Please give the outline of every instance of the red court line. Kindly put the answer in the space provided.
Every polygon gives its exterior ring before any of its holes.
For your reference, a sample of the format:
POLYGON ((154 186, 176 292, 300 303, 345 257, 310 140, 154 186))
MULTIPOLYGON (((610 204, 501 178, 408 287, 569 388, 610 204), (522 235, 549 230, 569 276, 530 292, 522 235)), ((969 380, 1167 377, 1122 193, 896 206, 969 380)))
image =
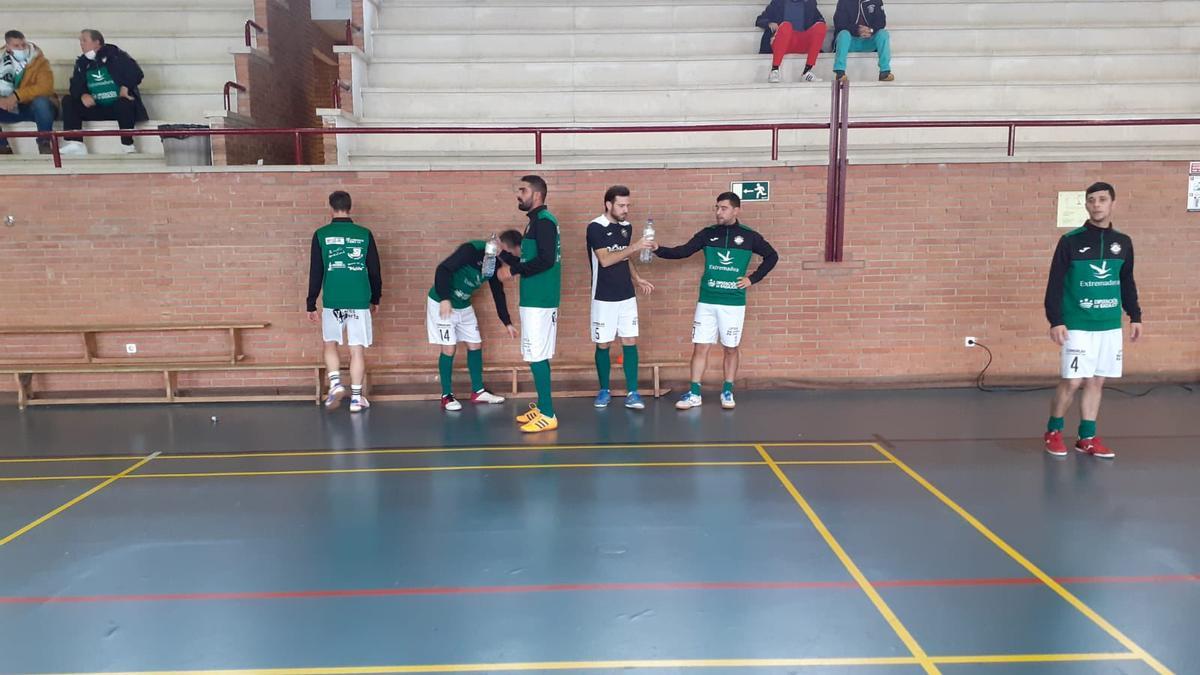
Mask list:
MULTIPOLYGON (((302 591, 199 593, 22 597, 0 597, 0 605, 192 601, 263 600, 477 595, 564 592, 719 590, 782 590, 857 589, 857 584, 851 581, 807 582, 682 582, 516 585, 461 587, 438 587, 318 590, 302 591)), ((1007 578, 944 579, 872 581, 877 588, 979 587, 996 586, 1035 586, 1042 582, 1032 577, 1007 578)), ((1080 577, 1062 577, 1055 580, 1064 584, 1155 584, 1200 582, 1200 574, 1179 575, 1080 577)))

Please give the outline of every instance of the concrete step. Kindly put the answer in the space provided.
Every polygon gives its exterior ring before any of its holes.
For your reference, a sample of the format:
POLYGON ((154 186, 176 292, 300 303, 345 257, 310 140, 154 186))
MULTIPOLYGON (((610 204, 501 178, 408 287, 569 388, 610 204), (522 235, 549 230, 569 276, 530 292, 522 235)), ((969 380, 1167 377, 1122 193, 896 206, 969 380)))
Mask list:
MULTIPOLYGON (((217 61, 230 58, 229 49, 244 46, 244 37, 239 27, 236 32, 138 35, 132 34, 105 34, 106 40, 126 51, 140 63, 143 59, 161 62, 182 61, 217 61)), ((74 60, 80 52, 77 34, 73 34, 36 38, 37 44, 51 61, 74 60)))
MULTIPOLYGON (((92 155, 103 155, 122 156, 119 136, 111 137, 85 137, 84 142, 92 155)), ((160 138, 149 136, 144 137, 135 137, 135 144, 141 156, 163 156, 163 147, 160 138)), ((32 138, 16 138, 9 140, 17 156, 35 157, 39 156, 36 139, 32 138)), ((118 130, 116 121, 103 121, 101 122, 84 122, 84 130, 118 130)), ((36 131, 36 126, 30 122, 3 126, 4 131, 14 131, 29 132, 36 131)), ((155 129, 161 124, 170 123, 160 120, 154 120, 137 124, 136 129, 155 129)), ((55 130, 61 130, 61 122, 55 125, 55 130)))
POLYGON ((245 21, 254 17, 253 1, 246 1, 225 7, 195 6, 182 6, 178 3, 163 3, 150 6, 141 6, 124 1, 107 7, 100 3, 75 3, 79 7, 70 11, 70 25, 66 27, 62 19, 65 9, 48 7, 40 3, 0 3, 17 6, 4 8, 4 19, 7 26, 17 27, 31 40, 41 45, 42 37, 60 35, 76 26, 91 27, 100 30, 108 40, 112 32, 113 43, 121 35, 142 35, 226 32, 243 29, 245 21))
MULTIPOLYGON (((649 30, 597 30, 585 32, 516 30, 512 31, 428 33, 405 31, 375 31, 375 58, 425 60, 521 58, 532 60, 582 58, 706 57, 757 54, 761 32, 751 28, 732 27, 723 29, 675 31, 649 30)), ((1136 27, 1082 27, 1065 30, 1060 27, 1034 26, 1014 30, 1010 27, 960 28, 956 27, 918 28, 898 26, 891 29, 894 54, 904 54, 907 47, 925 52, 996 54, 1008 52, 1086 53, 1100 45, 1122 45, 1141 44, 1172 50, 1200 48, 1200 31, 1194 26, 1175 24, 1144 24, 1136 27)))
MULTIPOLYGON (((771 120, 827 120, 831 96, 828 83, 773 85, 755 83, 708 87, 670 88, 572 88, 525 91, 460 91, 371 88, 363 89, 364 116, 404 120, 408 123, 468 124, 473 123, 506 124, 771 120)), ((1041 115, 1188 115, 1200 109, 1200 89, 1194 81, 1114 83, 1102 82, 991 84, 932 84, 860 82, 852 89, 851 115, 927 116, 990 115, 995 117, 1041 115)))
MULTIPOLYGON (((418 88, 424 90, 479 90, 547 88, 568 86, 617 87, 632 83, 642 86, 674 87, 766 81, 770 62, 759 54, 718 58, 676 58, 543 60, 535 62, 520 60, 463 60, 429 61, 375 60, 370 65, 368 80, 373 87, 418 88)), ((1015 54, 983 55, 970 53, 926 55, 902 54, 893 57, 892 68, 905 82, 1039 82, 1076 81, 1085 77, 1103 81, 1200 80, 1200 52, 1189 50, 1170 52, 1157 52, 1074 55, 1048 54, 1015 54)), ((878 71, 876 54, 851 54, 847 74, 854 81, 874 79, 878 71)), ((825 55, 818 62, 818 76, 829 80, 832 75, 832 59, 825 55)))
MULTIPOLYGON (((627 0, 540 3, 526 2, 423 2, 387 2, 380 14, 380 29, 431 33, 500 30, 544 30, 577 31, 656 28, 663 31, 752 26, 766 3, 734 0, 631 2, 627 0)), ((1128 26, 1146 22, 1200 22, 1200 4, 1191 0, 1133 0, 1129 2, 1047 1, 901 2, 889 0, 886 4, 889 22, 895 26, 944 26, 965 27, 1016 26, 1128 26)), ((833 21, 833 3, 821 8, 828 22, 833 21)))
MULTIPOLYGON (((198 91, 220 91, 226 81, 236 79, 233 57, 227 53, 223 61, 213 62, 155 62, 139 61, 139 65, 142 69, 145 76, 141 88, 144 92, 159 90, 179 89, 184 87, 198 91)), ((74 64, 70 62, 52 62, 56 88, 64 91, 68 88, 74 64)))

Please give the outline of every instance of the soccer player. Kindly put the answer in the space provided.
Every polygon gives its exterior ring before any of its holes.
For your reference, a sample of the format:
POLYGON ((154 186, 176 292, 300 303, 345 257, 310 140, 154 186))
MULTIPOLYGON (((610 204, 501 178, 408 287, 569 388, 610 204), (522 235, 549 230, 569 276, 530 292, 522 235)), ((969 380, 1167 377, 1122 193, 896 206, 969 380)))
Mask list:
POLYGON ((672 248, 652 246, 659 257, 670 259, 684 259, 704 250, 705 264, 693 326, 693 348, 690 388, 676 404, 676 408, 682 410, 701 406, 701 383, 711 345, 719 341, 724 348, 724 384, 721 396, 721 406, 727 410, 735 407, 733 391, 739 360, 739 346, 743 331, 747 288, 763 280, 778 262, 779 256, 762 235, 739 222, 741 199, 731 191, 718 195, 715 208, 716 224, 698 231, 685 245, 672 248), (762 257, 761 263, 752 274, 746 275, 753 253, 762 257))
POLYGON ((622 344, 623 367, 627 386, 625 408, 641 410, 645 405, 638 391, 638 353, 636 342, 638 335, 638 313, 635 288, 645 294, 653 292, 653 285, 640 277, 628 259, 651 246, 643 238, 632 244, 632 228, 627 219, 630 205, 630 190, 624 185, 609 187, 604 196, 605 212, 587 225, 586 237, 592 276, 591 310, 592 340, 596 345, 595 360, 599 382, 599 391, 593 405, 598 408, 607 407, 611 401, 610 382, 611 359, 610 348, 615 338, 619 336, 622 344))
POLYGON ((1111 216, 1116 197, 1114 188, 1109 183, 1097 182, 1086 189, 1087 222, 1060 238, 1051 265, 1045 297, 1045 313, 1050 325, 1050 337, 1061 349, 1061 379, 1051 404, 1051 413, 1044 439, 1046 451, 1055 457, 1068 454, 1063 440, 1064 418, 1078 390, 1083 389, 1080 404, 1081 414, 1075 451, 1101 458, 1113 458, 1116 454, 1097 437, 1097 421, 1105 379, 1121 377, 1123 348, 1122 310, 1130 316, 1130 339, 1136 342, 1142 334, 1142 318, 1134 276, 1134 253, 1131 237, 1112 228, 1111 216))
POLYGON ((352 198, 346 191, 335 191, 328 198, 333 217, 329 224, 315 231, 311 244, 309 290, 306 303, 309 321, 321 324, 324 343, 324 355, 330 386, 324 405, 331 410, 339 406, 346 393, 340 379, 338 346, 348 341, 351 358, 351 412, 358 412, 369 407, 369 402, 362 392, 365 375, 365 349, 372 344, 372 313, 378 309, 382 288, 379 254, 371 231, 353 222, 350 216, 352 198), (324 310, 318 314, 316 302, 320 293, 324 310))
MULTIPOLYGON (((427 303, 427 333, 430 344, 440 345, 439 372, 442 385, 441 407, 447 411, 460 411, 463 405, 453 396, 452 379, 453 365, 457 342, 467 343, 467 363, 472 385, 471 402, 498 404, 506 400, 488 391, 483 384, 482 341, 477 318, 470 298, 486 279, 489 285, 499 318, 512 338, 518 335, 510 320, 503 284, 495 275, 500 263, 494 258, 490 261, 493 266, 486 277, 484 268, 488 241, 467 241, 436 267, 434 286, 429 291, 427 303)), ((522 236, 517 230, 509 230, 500 234, 498 239, 501 250, 519 256, 522 236)))
POLYGON ((520 276, 520 294, 519 311, 521 326, 521 346, 523 359, 529 363, 537 392, 537 404, 531 404, 529 411, 516 417, 523 433, 538 433, 557 429, 558 423, 552 398, 551 377, 551 362, 556 344, 558 309, 561 293, 561 246, 558 223, 545 204, 548 190, 546 182, 538 175, 525 175, 520 181, 516 190, 517 207, 528 215, 528 223, 522 239, 520 257, 507 253, 500 254, 506 266, 498 272, 501 281, 520 276))

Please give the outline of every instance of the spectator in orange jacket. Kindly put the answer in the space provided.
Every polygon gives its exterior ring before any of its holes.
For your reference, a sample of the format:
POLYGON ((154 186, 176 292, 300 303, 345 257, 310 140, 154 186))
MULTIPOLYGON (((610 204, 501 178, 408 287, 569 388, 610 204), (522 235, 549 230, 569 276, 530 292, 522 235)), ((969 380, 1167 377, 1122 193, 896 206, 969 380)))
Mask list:
MULTIPOLYGON (((58 100, 54 90, 54 77, 47 59, 33 43, 29 42, 20 31, 10 30, 5 35, 4 51, 0 57, 0 123, 35 122, 39 131, 51 131, 58 112, 58 100)), ((42 154, 50 154, 50 142, 48 138, 37 138, 39 150, 42 154)), ((0 134, 0 155, 13 153, 7 139, 0 134)))

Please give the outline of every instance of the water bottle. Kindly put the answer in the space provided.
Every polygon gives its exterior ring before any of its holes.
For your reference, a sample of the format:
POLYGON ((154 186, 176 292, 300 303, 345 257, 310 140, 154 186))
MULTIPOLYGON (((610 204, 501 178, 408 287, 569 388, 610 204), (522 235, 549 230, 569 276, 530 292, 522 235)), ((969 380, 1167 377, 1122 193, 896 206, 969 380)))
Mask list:
MULTIPOLYGON (((654 221, 653 218, 649 218, 646 223, 643 233, 643 238, 649 241, 654 241, 655 235, 654 221)), ((645 263, 649 263, 654 257, 653 251, 649 249, 643 249, 640 253, 640 262, 645 263)))
POLYGON ((482 267, 482 275, 485 279, 490 278, 494 275, 496 267, 496 262, 500 247, 499 242, 494 232, 485 245, 482 267))

